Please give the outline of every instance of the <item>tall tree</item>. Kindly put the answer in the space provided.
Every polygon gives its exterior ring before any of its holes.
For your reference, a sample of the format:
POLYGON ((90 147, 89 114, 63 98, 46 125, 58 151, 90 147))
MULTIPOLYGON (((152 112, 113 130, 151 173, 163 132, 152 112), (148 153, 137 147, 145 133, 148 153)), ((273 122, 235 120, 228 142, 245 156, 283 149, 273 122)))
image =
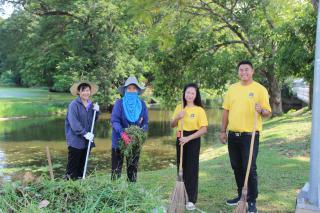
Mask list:
MULTIPOLYGON (((189 0, 171 1, 135 0, 133 8, 138 8, 145 13, 149 14, 150 20, 164 30, 163 26, 166 26, 165 31, 159 34, 166 38, 171 36, 175 38, 175 34, 169 26, 175 26, 175 23, 187 22, 188 25, 195 26, 193 35, 197 38, 203 38, 204 33, 211 36, 206 37, 208 48, 204 50, 219 54, 222 49, 228 49, 237 50, 240 48, 246 51, 242 56, 253 60, 256 72, 261 80, 268 88, 270 95, 270 100, 274 115, 282 114, 281 83, 285 76, 281 74, 281 70, 278 65, 276 59, 279 48, 278 38, 284 33, 281 30, 283 25, 294 20, 295 16, 300 12, 299 8, 301 4, 306 4, 309 2, 295 1, 290 1, 244 0, 240 1, 236 0, 201 0, 193 1, 189 0), (160 8, 165 8, 171 12, 165 12, 160 8), (176 14, 178 13, 180 18, 176 14)), ((202 51, 201 55, 205 55, 206 51, 202 51)), ((171 38, 168 43, 174 43, 171 38)), ((204 42, 199 39, 197 43, 204 42)), ((179 33, 179 30, 172 29, 179 33)), ((221 81, 222 85, 226 82, 221 81)), ((191 60, 195 60, 193 56, 191 60)))

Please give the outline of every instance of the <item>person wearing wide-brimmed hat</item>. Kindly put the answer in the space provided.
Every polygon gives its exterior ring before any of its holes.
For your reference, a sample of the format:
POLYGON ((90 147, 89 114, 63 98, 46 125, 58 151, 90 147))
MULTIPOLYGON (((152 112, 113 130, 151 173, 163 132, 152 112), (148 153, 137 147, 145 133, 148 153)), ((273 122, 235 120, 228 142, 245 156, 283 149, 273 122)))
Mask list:
POLYGON ((81 82, 74 83, 70 89, 70 91, 73 96, 77 96, 78 97, 69 104, 67 113, 65 121, 65 132, 68 149, 68 161, 67 165, 65 179, 78 179, 82 177, 86 158, 86 153, 89 141, 93 140, 94 136, 90 131, 91 126, 93 121, 93 115, 95 110, 97 113, 96 119, 98 118, 99 106, 98 104, 93 104, 89 98, 93 95, 98 92, 98 86, 92 82, 84 81, 79 81, 81 82))
MULTIPOLYGON (((121 153, 118 147, 118 141, 121 139, 125 141, 126 143, 130 143, 130 137, 125 133, 124 129, 132 125, 137 125, 145 131, 149 130, 148 129, 148 110, 144 101, 138 97, 144 92, 145 88, 140 85, 137 80, 134 76, 130 76, 125 82, 125 84, 117 89, 123 97, 116 101, 112 111, 111 117, 112 133, 112 179, 116 179, 120 177, 122 169, 123 161, 124 156, 121 153)), ((136 153, 133 159, 127 159, 127 177, 130 182, 135 182, 137 178, 137 173, 139 158, 140 153, 136 153)))

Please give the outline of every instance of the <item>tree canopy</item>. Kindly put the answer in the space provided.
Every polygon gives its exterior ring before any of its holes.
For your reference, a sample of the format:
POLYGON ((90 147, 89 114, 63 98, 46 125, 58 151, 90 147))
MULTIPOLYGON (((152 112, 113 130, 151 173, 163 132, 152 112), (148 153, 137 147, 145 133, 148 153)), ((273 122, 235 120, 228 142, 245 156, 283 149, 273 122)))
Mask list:
POLYGON ((1 80, 10 79, 20 86, 48 86, 54 90, 66 90, 73 81, 83 78, 97 81, 102 89, 99 94, 102 101, 107 104, 113 101, 117 88, 129 74, 134 74, 152 88, 155 96, 159 96, 168 106, 178 99, 184 84, 192 81, 198 83, 202 88, 223 91, 229 83, 237 82, 236 64, 243 59, 252 59, 256 73, 256 78, 268 88, 272 107, 275 114, 282 114, 281 85, 288 76, 300 76, 312 83, 316 20, 313 1, 281 0, 182 0, 176 1, 160 0, 139 0, 127 1, 105 0, 79 0, 73 1, 51 0, 13 0, 9 1, 1 0, 2 3, 8 2, 16 5, 16 10, 10 17, 0 22, 0 70, 1 80))

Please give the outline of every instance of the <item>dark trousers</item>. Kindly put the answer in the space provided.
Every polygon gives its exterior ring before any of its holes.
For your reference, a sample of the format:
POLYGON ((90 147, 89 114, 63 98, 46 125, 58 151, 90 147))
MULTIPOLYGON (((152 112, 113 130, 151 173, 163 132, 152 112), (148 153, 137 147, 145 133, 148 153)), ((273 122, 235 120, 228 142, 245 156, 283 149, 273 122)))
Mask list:
MULTIPOLYGON (((112 148, 112 172, 111 176, 112 180, 114 180, 120 178, 121 176, 122 169, 124 157, 119 149, 116 149, 112 148)), ((136 155, 132 157, 128 158, 126 158, 127 173, 127 177, 128 181, 132 182, 136 182, 137 178, 137 174, 139 159, 140 153, 136 153, 136 155)))
MULTIPOLYGON (((198 188, 199 165, 199 158, 200 150, 201 138, 197 138, 195 139, 190 141, 183 146, 183 155, 182 162, 183 174, 183 178, 188 196, 190 202, 195 203, 197 202, 198 188)), ((178 168, 179 166, 180 160, 180 147, 178 137, 177 140, 176 144, 177 158, 177 166, 178 168)), ((187 136, 192 134, 197 131, 184 131, 184 136, 187 136)), ((178 169, 177 167, 178 170, 179 173, 179 168, 178 169)))
POLYGON ((68 161, 66 171, 66 176, 69 180, 69 178, 73 179, 73 180, 82 178, 83 174, 86 157, 86 155, 87 149, 79 149, 69 146, 68 149, 68 161))
MULTIPOLYGON (((244 183, 246 172, 249 156, 250 149, 251 135, 249 134, 241 134, 240 136, 233 133, 228 133, 228 147, 231 166, 234 172, 235 177, 238 190, 238 195, 241 196, 242 188, 244 183)), ((259 147, 259 135, 260 134, 256 133, 254 144, 252 162, 248 182, 248 202, 255 202, 258 195, 258 185, 257 168, 256 161, 258 153, 259 147)))

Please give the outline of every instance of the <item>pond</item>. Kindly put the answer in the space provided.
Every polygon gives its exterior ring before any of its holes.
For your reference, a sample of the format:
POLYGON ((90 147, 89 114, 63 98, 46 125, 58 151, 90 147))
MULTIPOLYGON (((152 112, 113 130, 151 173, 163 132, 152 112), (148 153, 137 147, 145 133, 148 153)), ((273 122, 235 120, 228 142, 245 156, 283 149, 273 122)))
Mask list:
MULTIPOLYGON (((13 181, 21 178, 26 171, 30 171, 39 175, 43 174, 48 175, 46 152, 46 145, 50 148, 55 178, 64 176, 67 159, 67 150, 64 132, 64 117, 40 117, 38 118, 32 118, 13 120, 0 121, 0 183, 6 181, 13 181)), ((157 170, 175 165, 175 130, 170 127, 171 112, 165 110, 149 109, 149 127, 148 138, 142 150, 139 167, 139 171, 157 170)), ((96 171, 110 173, 111 167, 111 127, 109 123, 110 118, 110 114, 102 114, 99 119, 95 127, 95 140, 96 146, 90 154, 88 169, 89 173, 96 171)), ((201 150, 203 151, 215 143, 217 143, 221 117, 221 113, 220 109, 206 109, 209 122, 209 129, 207 134, 203 137, 201 150)))

